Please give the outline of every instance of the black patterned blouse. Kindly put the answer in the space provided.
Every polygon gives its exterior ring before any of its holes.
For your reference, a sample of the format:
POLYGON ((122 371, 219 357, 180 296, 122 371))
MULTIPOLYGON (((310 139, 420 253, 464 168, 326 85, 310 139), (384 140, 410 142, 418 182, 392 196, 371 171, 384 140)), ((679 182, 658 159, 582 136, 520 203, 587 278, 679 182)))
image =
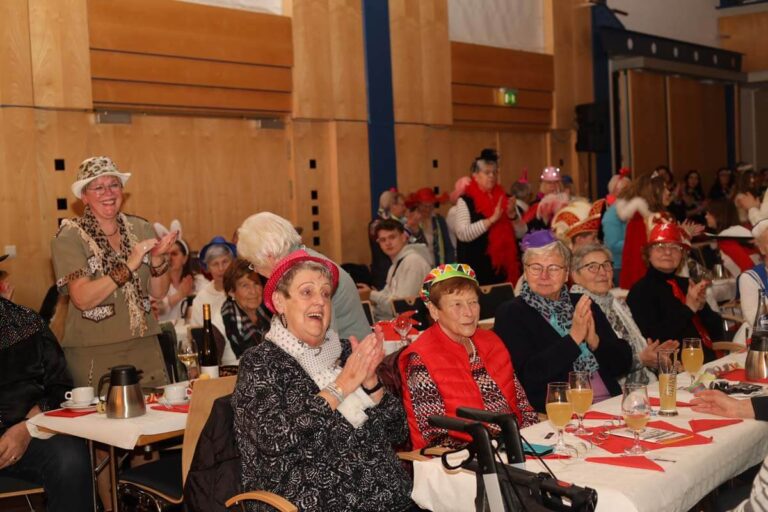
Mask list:
MULTIPOLYGON (((241 457, 243 491, 266 490, 281 495, 296 505, 300 511, 389 511, 408 510, 412 505, 410 495, 412 484, 393 451, 392 445, 401 442, 408 434, 404 410, 399 400, 387 392, 378 405, 367 410, 368 420, 358 429, 353 428, 341 414, 332 410, 324 398, 317 396, 320 390, 293 357, 271 342, 265 342, 247 351, 240 361, 237 384, 232 403, 235 414, 235 434, 241 457)), ((248 511, 273 510, 265 505, 251 501, 248 505, 248 511)), ((343 340, 342 362, 350 354, 349 343, 343 340)))

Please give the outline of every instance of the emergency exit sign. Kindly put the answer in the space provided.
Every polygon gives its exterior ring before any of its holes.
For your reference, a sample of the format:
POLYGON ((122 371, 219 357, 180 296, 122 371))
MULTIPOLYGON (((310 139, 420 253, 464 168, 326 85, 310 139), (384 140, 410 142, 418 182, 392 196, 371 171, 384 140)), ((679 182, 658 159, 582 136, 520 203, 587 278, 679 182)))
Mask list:
POLYGON ((504 106, 515 106, 517 103, 517 95, 518 91, 516 89, 508 88, 497 88, 496 101, 497 105, 504 106))

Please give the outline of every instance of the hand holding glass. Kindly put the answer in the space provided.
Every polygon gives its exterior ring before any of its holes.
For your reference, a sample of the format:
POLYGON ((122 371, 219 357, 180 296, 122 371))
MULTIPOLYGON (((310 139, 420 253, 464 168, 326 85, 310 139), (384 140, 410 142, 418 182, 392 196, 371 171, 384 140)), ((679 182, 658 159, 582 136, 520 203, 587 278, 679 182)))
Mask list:
POLYGON ((634 443, 632 447, 626 449, 625 453, 633 455, 642 455, 646 450, 639 444, 639 434, 644 430, 647 423, 649 421, 651 408, 647 393, 647 389, 645 385, 637 384, 626 384, 624 389, 622 401, 622 414, 628 429, 632 430, 634 437, 634 443))
POLYGON ((593 398, 593 392, 589 372, 581 371, 573 371, 569 373, 569 388, 567 393, 568 398, 578 419, 578 427, 574 434, 581 435, 589 435, 592 433, 585 429, 583 425, 584 416, 592 404, 593 398))

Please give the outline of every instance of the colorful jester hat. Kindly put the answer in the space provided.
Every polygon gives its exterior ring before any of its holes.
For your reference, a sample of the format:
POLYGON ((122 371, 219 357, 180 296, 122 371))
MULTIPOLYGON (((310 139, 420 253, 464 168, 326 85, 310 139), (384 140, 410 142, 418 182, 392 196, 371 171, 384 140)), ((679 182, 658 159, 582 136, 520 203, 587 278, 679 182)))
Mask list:
POLYGON ((443 264, 431 270, 424 280, 421 289, 420 296, 424 302, 429 302, 430 292, 432 285, 441 281, 455 277, 473 280, 477 283, 476 274, 474 270, 469 265, 460 263, 443 264))

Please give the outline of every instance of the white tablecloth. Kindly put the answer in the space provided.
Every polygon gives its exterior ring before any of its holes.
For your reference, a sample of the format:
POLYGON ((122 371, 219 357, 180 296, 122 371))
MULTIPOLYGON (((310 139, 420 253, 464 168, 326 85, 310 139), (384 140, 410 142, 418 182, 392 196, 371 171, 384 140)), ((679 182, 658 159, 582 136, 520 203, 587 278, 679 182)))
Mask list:
POLYGON ((98 413, 72 418, 49 416, 40 413, 27 421, 38 427, 43 427, 64 434, 72 435, 129 450, 134 448, 140 436, 161 434, 185 429, 187 413, 161 411, 151 409, 152 405, 147 404, 147 414, 138 417, 125 419, 108 419, 106 415, 98 413))
MULTIPOLYGON (((545 460, 560 480, 595 489, 598 493, 597 511, 610 512, 620 511, 625 512, 687 511, 718 485, 748 468, 761 462, 768 452, 768 423, 745 419, 742 423, 701 433, 714 439, 712 444, 654 450, 647 456, 669 459, 677 462, 656 461, 666 472, 661 472, 593 463, 580 460, 545 460)), ((443 468, 440 459, 436 458, 429 461, 414 463, 414 482, 413 499, 420 506, 429 510, 466 512, 474 510, 475 474, 463 470, 450 472, 443 468)), ((521 434, 531 443, 552 444, 552 439, 546 440, 544 436, 553 430, 547 421, 524 429, 521 434)), ((663 420, 680 427, 689 428, 688 420, 695 418, 710 418, 714 416, 696 413, 686 408, 678 408, 679 416, 671 418, 654 417, 653 420, 663 420)), ((592 410, 620 415, 620 396, 592 406, 592 410)), ((529 458, 526 462, 526 469, 535 472, 546 471, 538 460, 529 458)), ((597 447, 592 447, 586 456, 609 456, 613 455, 597 447)), ((730 355, 719 362, 738 359, 743 365, 745 354, 730 355)), ((678 400, 686 401, 692 398, 688 392, 678 391, 678 400)), ((658 388, 656 383, 648 388, 650 396, 658 396, 658 388)), ((587 426, 603 423, 600 421, 585 421, 587 426)))

